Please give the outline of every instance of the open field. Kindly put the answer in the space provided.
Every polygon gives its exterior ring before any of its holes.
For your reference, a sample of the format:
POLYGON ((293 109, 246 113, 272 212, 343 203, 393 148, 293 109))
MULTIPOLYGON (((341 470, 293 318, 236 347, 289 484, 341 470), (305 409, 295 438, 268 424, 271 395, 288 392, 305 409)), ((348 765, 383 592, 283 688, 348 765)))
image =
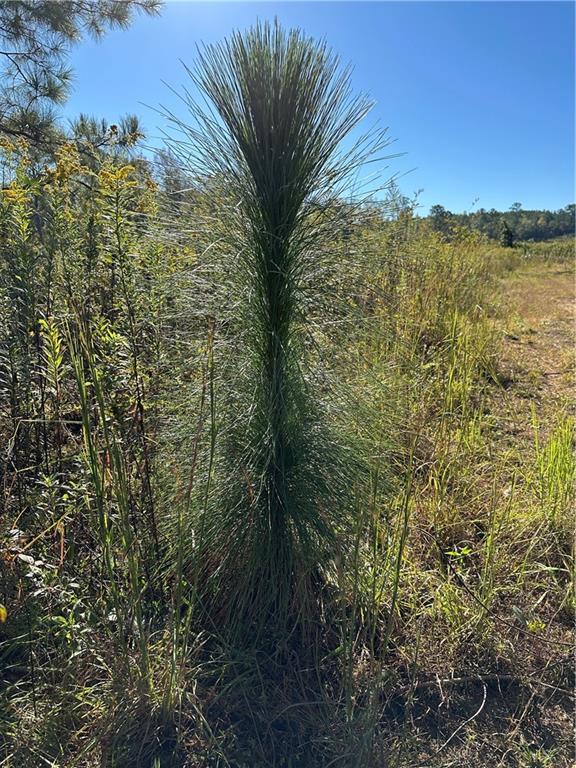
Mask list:
MULTIPOLYGON (((470 669, 470 651, 456 661, 456 667, 445 667, 446 634, 432 631, 421 644, 420 659, 424 667, 433 657, 429 636, 437 635, 439 661, 414 682, 414 700, 410 707, 409 743, 416 745, 428 740, 429 750, 407 760, 406 765, 457 766, 463 764, 505 766, 571 766, 573 762, 573 671, 570 647, 573 633, 573 604, 561 584, 569 584, 570 564, 556 550, 558 539, 544 537, 543 524, 526 488, 538 480, 533 476, 542 458, 542 446, 558 440, 558 428, 574 415, 573 389, 574 365, 574 275, 570 264, 521 265, 501 281, 499 332, 502 336, 497 364, 499 379, 489 386, 482 417, 487 429, 485 465, 481 460, 470 470, 476 476, 469 480, 481 499, 487 493, 492 504, 495 486, 511 501, 507 519, 498 532, 495 559, 501 560, 491 587, 494 600, 490 605, 488 632, 477 636, 479 653, 470 669), (528 569, 522 559, 528 552, 532 562, 528 569), (548 579, 554 569, 566 575, 548 579)), ((445 583, 452 583, 467 602, 479 603, 479 592, 449 565, 445 583)), ((474 557, 478 547, 467 540, 468 558, 458 557, 458 564, 474 557)), ((568 537, 573 523, 567 518, 568 537)), ((471 578, 473 567, 464 571, 471 578)))

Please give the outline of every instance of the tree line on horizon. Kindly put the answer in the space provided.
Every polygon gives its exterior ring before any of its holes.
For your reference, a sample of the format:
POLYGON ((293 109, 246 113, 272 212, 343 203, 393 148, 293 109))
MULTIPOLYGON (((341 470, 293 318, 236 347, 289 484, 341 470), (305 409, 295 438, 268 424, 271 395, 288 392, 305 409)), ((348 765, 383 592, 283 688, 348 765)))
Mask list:
POLYGON ((482 208, 472 212, 454 213, 439 204, 431 206, 428 217, 433 229, 446 236, 455 227, 463 227, 477 232, 492 239, 500 241, 502 245, 508 246, 517 241, 539 241, 573 235, 575 230, 575 213, 576 207, 573 203, 555 211, 543 209, 523 209, 521 203, 514 203, 508 211, 502 212, 493 208, 489 210, 482 208))

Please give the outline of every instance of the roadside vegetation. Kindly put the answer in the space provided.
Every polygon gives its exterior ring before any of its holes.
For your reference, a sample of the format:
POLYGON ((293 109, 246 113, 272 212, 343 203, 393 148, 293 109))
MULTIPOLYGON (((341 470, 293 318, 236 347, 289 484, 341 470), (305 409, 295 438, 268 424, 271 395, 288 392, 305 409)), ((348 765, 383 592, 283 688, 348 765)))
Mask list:
POLYGON ((108 131, 106 143, 60 140, 53 159, 41 164, 26 138, 2 138, 3 189, 0 199, 0 485, 0 765, 12 768, 175 767, 285 768, 398 766, 570 766, 571 740, 574 440, 571 392, 572 239, 504 246, 462 226, 439 231, 388 183, 379 203, 343 202, 352 177, 386 140, 371 134, 343 155, 340 144, 361 122, 370 104, 351 92, 347 75, 331 52, 299 34, 264 24, 205 51, 192 75, 213 109, 203 112, 187 95, 190 119, 168 116, 175 131, 170 150, 152 164, 130 155, 131 148, 108 131))

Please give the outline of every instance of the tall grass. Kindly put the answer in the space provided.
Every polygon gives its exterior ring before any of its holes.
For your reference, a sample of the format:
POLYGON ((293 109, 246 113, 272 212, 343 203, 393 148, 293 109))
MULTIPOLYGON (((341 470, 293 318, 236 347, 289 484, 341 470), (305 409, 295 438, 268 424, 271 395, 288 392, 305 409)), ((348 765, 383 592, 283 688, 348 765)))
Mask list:
POLYGON ((574 444, 574 424, 573 419, 567 416, 562 416, 549 435, 547 440, 543 442, 541 434, 541 426, 533 409, 534 444, 536 457, 536 464, 535 483, 542 510, 551 526, 555 527, 562 523, 563 514, 572 498, 576 476, 576 469, 573 450, 574 444))

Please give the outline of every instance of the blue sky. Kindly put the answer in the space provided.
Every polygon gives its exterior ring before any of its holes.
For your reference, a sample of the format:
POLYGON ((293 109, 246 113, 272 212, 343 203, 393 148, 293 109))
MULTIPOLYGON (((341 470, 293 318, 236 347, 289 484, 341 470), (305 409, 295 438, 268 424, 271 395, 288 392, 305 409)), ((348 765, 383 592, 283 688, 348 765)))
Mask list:
POLYGON ((527 208, 560 208, 574 200, 574 5, 569 2, 271 2, 250 3, 192 2, 167 2, 158 18, 138 16, 129 30, 112 32, 99 42, 87 40, 74 50, 70 61, 75 73, 74 90, 65 110, 68 117, 84 112, 113 121, 128 111, 139 115, 152 143, 159 144, 163 119, 145 105, 164 105, 183 114, 183 108, 162 80, 177 89, 188 81, 179 59, 193 66, 196 43, 217 41, 236 28, 244 28, 261 19, 277 17, 285 26, 298 26, 314 37, 325 37, 345 62, 353 64, 353 87, 368 93, 377 102, 369 120, 388 127, 392 153, 406 153, 388 163, 387 175, 399 174, 399 185, 406 195, 422 189, 419 199, 423 211, 436 202, 454 211, 487 208, 507 209, 518 200, 527 208))

